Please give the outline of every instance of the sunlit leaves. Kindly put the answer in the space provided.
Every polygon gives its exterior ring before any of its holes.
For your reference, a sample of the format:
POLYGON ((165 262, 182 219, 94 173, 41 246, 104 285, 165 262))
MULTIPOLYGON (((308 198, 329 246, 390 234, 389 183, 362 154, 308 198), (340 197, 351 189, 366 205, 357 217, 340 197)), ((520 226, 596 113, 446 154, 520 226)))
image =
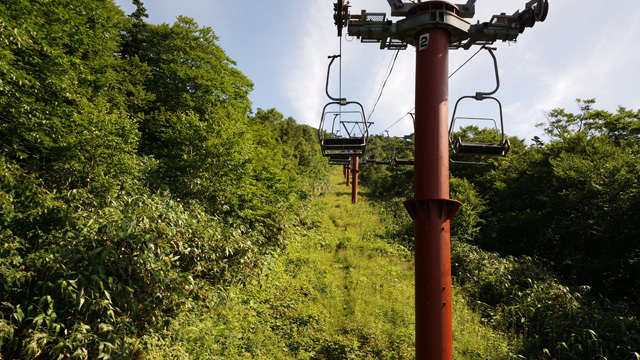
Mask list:
POLYGON ((181 16, 173 26, 144 24, 145 12, 141 1, 133 1, 138 9, 129 19, 110 1, 49 0, 39 1, 10 0, 0 5, 0 286, 0 358, 125 358, 137 356, 134 337, 174 315, 233 281, 244 281, 262 262, 265 255, 278 250, 297 219, 293 213, 307 193, 322 187, 327 168, 311 128, 297 125, 293 119, 265 124, 252 116, 248 94, 253 86, 217 44, 213 31, 181 16))

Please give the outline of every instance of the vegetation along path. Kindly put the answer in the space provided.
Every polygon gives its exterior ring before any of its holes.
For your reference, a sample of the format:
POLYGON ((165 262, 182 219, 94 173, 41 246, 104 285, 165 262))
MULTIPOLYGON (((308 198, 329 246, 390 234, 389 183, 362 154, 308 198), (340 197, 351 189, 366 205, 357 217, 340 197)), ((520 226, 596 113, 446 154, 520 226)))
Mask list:
MULTIPOLYGON (((273 259, 252 281, 224 291, 210 307, 179 316, 164 332, 148 336, 149 359, 248 359, 410 359, 414 358, 413 270, 412 255, 408 250, 385 239, 385 225, 388 220, 373 201, 369 201, 367 189, 362 187, 361 201, 355 205, 350 202, 350 189, 344 185, 341 172, 336 171, 332 178, 333 186, 330 192, 313 200, 301 222, 301 226, 291 231, 292 237, 285 254, 273 259)), ((454 349, 457 359, 494 359, 509 358, 508 339, 482 325, 477 314, 467 308, 459 294, 454 294, 454 349)))

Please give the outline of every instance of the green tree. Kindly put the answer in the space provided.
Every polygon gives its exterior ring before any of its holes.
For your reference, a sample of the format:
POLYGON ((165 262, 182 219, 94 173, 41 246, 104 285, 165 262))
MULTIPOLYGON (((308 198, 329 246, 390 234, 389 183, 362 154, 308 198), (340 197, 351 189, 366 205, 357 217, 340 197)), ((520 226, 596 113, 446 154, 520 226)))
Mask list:
POLYGON ((138 3, 137 15, 132 15, 137 26, 130 27, 126 38, 124 54, 130 59, 135 59, 148 68, 148 75, 144 80, 145 89, 152 95, 151 99, 140 107, 141 150, 144 155, 151 156, 158 160, 158 166, 151 176, 153 187, 167 189, 180 198, 202 200, 214 212, 229 210, 236 211, 244 202, 240 200, 238 187, 251 188, 251 132, 248 117, 250 106, 248 94, 252 87, 251 83, 240 71, 233 67, 234 63, 216 43, 217 39, 211 28, 198 26, 191 18, 181 17, 171 26, 166 24, 156 25, 141 23, 143 13, 138 3))
MULTIPOLYGON (((150 115, 159 110, 172 113, 187 111, 191 111, 211 121, 221 121, 225 117, 230 122, 239 121, 238 118, 247 116, 252 108, 247 94, 252 90, 253 84, 236 68, 234 63, 216 43, 218 39, 211 28, 199 26, 192 18, 179 16, 173 25, 164 24, 156 25, 147 24, 144 28, 135 30, 138 43, 131 47, 138 50, 127 55, 137 57, 150 68, 150 75, 145 84, 146 88, 156 97, 145 113, 150 115)), ((151 117, 148 122, 154 122, 151 117)))
POLYGON ((16 160, 31 171, 41 173, 47 180, 47 187, 58 189, 91 188, 97 192, 129 178, 135 168, 137 141, 136 120, 128 114, 127 109, 132 100, 126 98, 127 93, 142 93, 135 79, 129 81, 128 74, 137 72, 131 63, 123 62, 114 55, 118 50, 120 34, 125 25, 125 19, 120 11, 111 1, 103 0, 88 3, 74 0, 40 1, 31 2, 12 0, 0 6, 0 41, 4 43, 0 64, 0 136, 2 143, 0 150, 11 159, 16 160), (107 177, 112 179, 107 183, 101 183, 107 177))
POLYGON ((297 221, 293 213, 304 193, 294 160, 313 161, 308 128, 296 126, 293 120, 267 126, 250 116, 250 82, 216 44, 212 29, 199 27, 192 19, 180 18, 173 26, 145 24, 143 3, 136 1, 137 11, 128 18, 109 0, 88 1, 72 0, 10 0, 0 4, 0 124, 0 358, 137 358, 140 354, 135 338, 197 301, 237 279, 245 280, 264 260, 263 254, 273 252, 283 245, 288 229, 297 221), (294 137, 305 138, 297 146, 294 137), (301 132, 288 136, 288 130, 301 132))
POLYGON ((510 254, 527 254, 541 258, 571 284, 592 286, 595 290, 613 299, 625 299, 631 303, 638 304, 629 284, 638 284, 630 273, 638 270, 636 258, 638 253, 637 239, 640 233, 638 212, 634 210, 640 205, 638 194, 639 168, 636 128, 640 122, 637 112, 619 108, 617 115, 593 109, 594 100, 579 101, 581 113, 573 114, 561 109, 551 110, 545 131, 550 137, 550 142, 543 146, 535 146, 503 163, 488 176, 494 184, 488 195, 492 205, 485 216, 487 222, 482 242, 486 247, 510 254))
POLYGON ((294 171, 298 173, 307 191, 313 194, 320 194, 327 188, 328 182, 329 166, 327 160, 321 154, 317 136, 317 130, 307 125, 300 125, 291 117, 286 118, 274 108, 273 108, 268 110, 258 109, 252 120, 271 129, 270 132, 284 152, 283 154, 295 167, 294 171))

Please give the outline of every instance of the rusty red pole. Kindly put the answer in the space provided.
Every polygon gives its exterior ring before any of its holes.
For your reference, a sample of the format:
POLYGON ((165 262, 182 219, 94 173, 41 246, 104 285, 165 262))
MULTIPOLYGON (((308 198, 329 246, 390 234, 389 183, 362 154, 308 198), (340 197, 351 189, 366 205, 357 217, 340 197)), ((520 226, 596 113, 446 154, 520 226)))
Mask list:
POLYGON ((350 186, 350 173, 351 167, 350 165, 346 165, 346 175, 345 173, 346 181, 346 186, 350 186))
POLYGON ((449 153, 448 130, 448 60, 449 32, 444 29, 434 27, 420 30, 416 35, 416 47, 415 132, 415 163, 414 167, 415 197, 404 202, 405 206, 414 220, 415 244, 415 282, 416 360, 452 360, 450 233, 449 221, 453 218, 461 203, 449 199, 449 153))
POLYGON ((410 4, 395 0, 388 1, 392 9, 392 16, 407 15, 405 19, 380 24, 363 10, 361 17, 353 17, 354 21, 349 22, 348 31, 350 36, 360 37, 363 42, 382 42, 381 48, 401 48, 405 44, 416 45, 416 80, 414 129, 415 139, 414 181, 415 197, 404 203, 414 222, 415 240, 415 301, 416 323, 416 360, 452 360, 450 232, 450 222, 462 203, 449 199, 448 79, 448 46, 467 49, 474 44, 481 45, 490 44, 497 40, 513 41, 525 27, 532 27, 534 22, 545 20, 548 10, 548 1, 530 1, 524 11, 506 21, 486 23, 481 26, 469 24, 464 18, 471 18, 475 15, 474 0, 463 4, 463 12, 458 6, 447 1, 426 1, 410 4))
POLYGON ((359 158, 358 156, 354 156, 353 158, 352 156, 352 171, 351 169, 352 177, 352 203, 355 204, 357 203, 358 195, 358 186, 359 164, 359 158))

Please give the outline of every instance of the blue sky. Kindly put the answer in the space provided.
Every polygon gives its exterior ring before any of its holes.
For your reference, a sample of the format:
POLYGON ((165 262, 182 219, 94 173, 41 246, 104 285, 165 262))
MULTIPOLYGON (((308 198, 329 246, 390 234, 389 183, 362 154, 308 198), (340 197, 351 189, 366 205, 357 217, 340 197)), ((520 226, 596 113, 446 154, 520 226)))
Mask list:
MULTIPOLYGON (((495 96, 502 102, 506 133, 528 140, 542 133, 534 124, 546 121, 545 113, 555 108, 578 112, 575 98, 596 98, 596 107, 615 112, 619 104, 630 109, 640 109, 640 46, 636 45, 640 37, 640 0, 549 0, 550 8, 546 21, 526 30, 515 43, 496 43, 501 86, 495 96)), ((220 39, 219 44, 255 86, 250 96, 254 108, 274 108, 299 122, 318 127, 323 105, 329 101, 324 92, 328 55, 339 53, 339 42, 332 19, 334 0, 246 0, 143 0, 151 23, 173 23, 178 15, 192 17, 202 26, 211 27, 220 39)), ((370 113, 395 51, 382 50, 375 44, 365 44, 347 37, 342 39, 342 95, 363 104, 366 113, 370 113)), ((370 121, 374 122, 370 132, 379 134, 401 118, 389 131, 399 136, 413 132, 411 118, 404 115, 414 107, 415 50, 411 47, 400 53, 393 71, 370 121)), ((449 85, 451 111, 458 97, 494 89, 493 65, 488 54, 482 52, 451 78, 449 85)), ((523 8, 527 0, 477 0, 476 15, 470 22, 488 21, 492 14, 511 13, 523 8)), ((351 0, 352 14, 364 9, 370 12, 390 12, 385 0, 351 0)), ((451 72, 464 63, 477 49, 451 51, 449 64, 451 72)), ((134 10, 130 0, 114 0, 128 14, 134 10)), ((339 80, 332 77, 332 85, 339 80)))

